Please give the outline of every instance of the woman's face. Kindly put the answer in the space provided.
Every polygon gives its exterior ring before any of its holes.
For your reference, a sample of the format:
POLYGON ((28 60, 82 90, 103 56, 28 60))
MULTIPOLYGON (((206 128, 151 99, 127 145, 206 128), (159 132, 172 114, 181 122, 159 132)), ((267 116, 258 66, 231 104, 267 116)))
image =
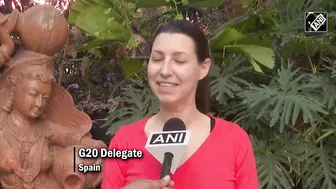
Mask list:
POLYGON ((18 83, 14 101, 14 109, 15 109, 23 116, 28 119, 32 119, 32 120, 36 119, 42 115, 47 105, 48 99, 52 88, 50 83, 45 83, 40 80, 36 79, 35 81, 35 79, 21 78, 18 83))
POLYGON ((154 42, 147 70, 149 83, 152 90, 159 100, 161 104, 173 105, 183 103, 190 102, 191 100, 195 100, 195 95, 198 82, 206 76, 209 70, 211 62, 207 59, 203 64, 199 64, 195 50, 195 43, 189 36, 182 34, 172 33, 162 33, 157 36, 154 42))

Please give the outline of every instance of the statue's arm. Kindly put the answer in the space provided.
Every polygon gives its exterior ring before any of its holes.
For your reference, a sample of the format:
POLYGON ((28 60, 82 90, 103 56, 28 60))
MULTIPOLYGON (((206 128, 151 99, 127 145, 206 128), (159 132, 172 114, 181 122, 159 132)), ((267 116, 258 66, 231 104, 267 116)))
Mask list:
POLYGON ((104 148, 107 146, 101 141, 100 141, 92 139, 91 135, 89 131, 84 131, 81 129, 65 127, 64 126, 52 123, 48 123, 48 130, 50 141, 53 145, 56 145, 62 147, 67 147, 75 145, 79 145, 84 146, 88 148, 104 148))
POLYGON ((82 134, 78 131, 75 130, 75 129, 62 126, 52 122, 45 122, 45 124, 46 134, 49 139, 50 144, 53 145, 59 146, 64 148, 70 146, 79 144, 83 134, 82 134))
POLYGON ((91 148, 96 148, 100 149, 108 147, 107 146, 103 141, 97 140, 92 139, 91 135, 84 135, 86 136, 82 137, 79 143, 79 145, 80 145, 91 148))
POLYGON ((10 58, 10 57, 14 51, 15 48, 13 40, 12 40, 10 35, 5 29, 0 27, 0 62, 0 67, 6 63, 10 58))
POLYGON ((12 54, 14 53, 15 47, 14 41, 13 41, 11 36, 12 32, 14 32, 18 19, 18 17, 20 13, 17 9, 14 9, 11 13, 10 15, 4 15, 0 13, 0 67, 11 62, 7 62, 9 61, 12 54))

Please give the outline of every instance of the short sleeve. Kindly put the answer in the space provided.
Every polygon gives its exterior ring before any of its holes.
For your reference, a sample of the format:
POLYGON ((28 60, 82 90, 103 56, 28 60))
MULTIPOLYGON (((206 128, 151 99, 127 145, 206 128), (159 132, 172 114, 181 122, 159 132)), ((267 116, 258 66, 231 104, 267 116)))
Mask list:
POLYGON ((237 140, 236 163, 235 167, 236 173, 236 189, 260 189, 258 181, 258 176, 257 172, 255 159, 253 150, 251 142, 249 137, 245 131, 243 131, 241 135, 238 135, 241 137, 237 137, 238 141, 237 140))
MULTIPOLYGON (((125 161, 119 158, 106 158, 104 163, 103 172, 103 178, 102 182, 101 189, 119 189, 123 187, 124 187, 126 174, 125 163, 125 161)), ((121 150, 121 140, 117 140, 121 137, 115 135, 112 139, 109 146, 109 150, 114 150, 112 149, 121 150)))

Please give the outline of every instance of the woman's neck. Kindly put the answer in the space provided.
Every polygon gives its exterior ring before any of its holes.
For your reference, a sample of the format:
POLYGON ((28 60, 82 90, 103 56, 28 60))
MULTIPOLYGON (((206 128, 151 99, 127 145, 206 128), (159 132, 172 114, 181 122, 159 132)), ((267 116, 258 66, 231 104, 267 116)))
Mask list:
POLYGON ((33 120, 28 119, 25 117, 18 111, 14 109, 10 114, 9 114, 14 124, 21 128, 29 128, 33 126, 33 120))
POLYGON ((195 118, 201 118, 202 113, 198 111, 195 102, 191 103, 180 104, 179 106, 169 106, 161 105, 160 107, 160 111, 154 116, 158 119, 156 119, 159 125, 164 125, 169 119, 174 118, 178 118, 182 120, 185 124, 188 130, 188 125, 192 125, 193 122, 195 122, 195 118))

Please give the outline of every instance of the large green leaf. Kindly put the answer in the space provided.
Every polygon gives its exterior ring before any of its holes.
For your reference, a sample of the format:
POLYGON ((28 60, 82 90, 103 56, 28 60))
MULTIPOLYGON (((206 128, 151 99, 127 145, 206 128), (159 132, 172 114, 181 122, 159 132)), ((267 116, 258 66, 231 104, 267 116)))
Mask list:
POLYGON ((225 50, 246 54, 245 55, 250 58, 250 61, 256 71, 261 72, 263 72, 257 63, 259 63, 271 69, 274 67, 274 63, 275 63, 273 50, 269 48, 260 46, 252 45, 228 45, 230 46, 225 46, 225 50))
POLYGON ((244 44, 259 46, 268 47, 272 47, 273 43, 273 38, 269 36, 261 37, 246 36, 236 41, 235 45, 246 45, 244 44))
POLYGON ((128 12, 127 8, 123 7, 122 2, 115 0, 109 1, 101 0, 103 1, 93 0, 78 0, 73 3, 71 8, 71 12, 68 19, 69 23, 74 25, 78 27, 90 35, 98 38, 103 40, 114 41, 127 41, 131 35, 132 31, 129 26, 127 22, 128 12))
POLYGON ((265 42, 270 44, 271 43, 268 38, 265 38, 263 42, 260 38, 259 40, 252 36, 249 41, 249 37, 240 32, 233 28, 228 27, 224 27, 216 33, 210 40, 210 48, 216 51, 220 50, 229 51, 237 53, 243 53, 249 58, 252 65, 256 71, 261 72, 263 71, 258 64, 259 63, 271 69, 274 67, 274 54, 272 49, 263 46, 255 45, 256 43, 260 42, 260 45, 265 42), (236 43, 239 42, 239 44, 236 43))
POLYGON ((71 13, 69 16, 69 22, 71 23, 75 20, 80 16, 80 13, 85 12, 86 8, 88 8, 88 6, 95 7, 101 7, 106 9, 109 11, 100 12, 102 13, 109 14, 113 17, 119 21, 123 21, 125 14, 125 10, 126 8, 122 1, 118 0, 79 0, 74 2, 71 6, 71 13))
POLYGON ((122 66, 124 73, 126 77, 129 77, 140 71, 143 67, 144 63, 147 59, 141 58, 125 58, 123 59, 122 60, 122 66))
POLYGON ((217 49, 222 50, 225 45, 228 45, 236 41, 245 37, 245 35, 232 28, 225 28, 213 36, 210 40, 210 47, 213 49, 217 49))

